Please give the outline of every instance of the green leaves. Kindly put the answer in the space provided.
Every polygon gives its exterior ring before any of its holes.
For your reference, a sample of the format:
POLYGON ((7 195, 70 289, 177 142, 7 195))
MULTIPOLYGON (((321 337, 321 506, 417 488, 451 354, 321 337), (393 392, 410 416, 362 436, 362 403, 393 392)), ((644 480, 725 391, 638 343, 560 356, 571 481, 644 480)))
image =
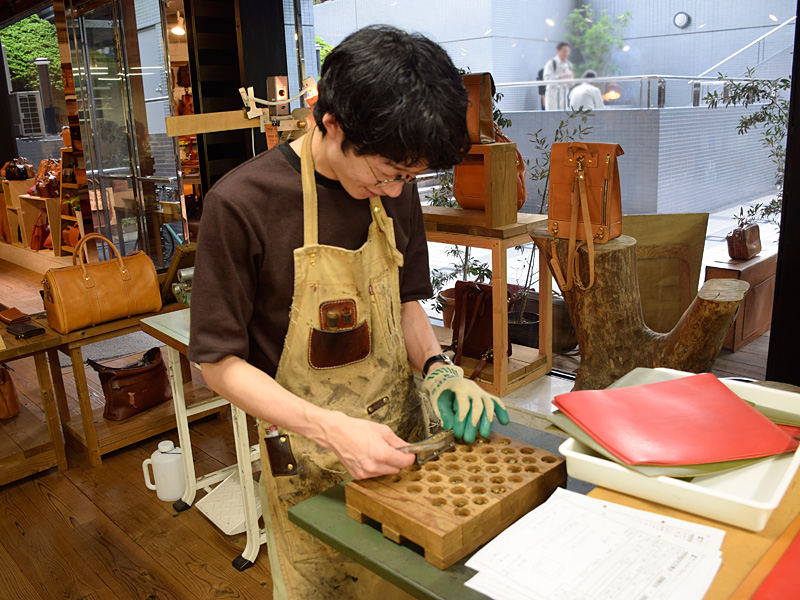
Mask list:
POLYGON ((609 15, 606 9, 595 12, 591 6, 584 5, 572 10, 564 24, 567 30, 566 39, 580 54, 580 60, 574 60, 577 76, 586 69, 595 70, 601 77, 615 74, 618 70, 611 60, 612 51, 624 47, 623 36, 624 31, 628 26, 632 17, 631 10, 615 16, 609 15))
POLYGON ((39 90, 39 80, 36 67, 32 61, 40 57, 48 58, 52 61, 49 66, 51 81, 52 85, 58 89, 63 90, 60 56, 58 46, 57 33, 54 25, 35 14, 29 17, 0 30, 0 39, 5 47, 11 79, 12 91, 39 90))

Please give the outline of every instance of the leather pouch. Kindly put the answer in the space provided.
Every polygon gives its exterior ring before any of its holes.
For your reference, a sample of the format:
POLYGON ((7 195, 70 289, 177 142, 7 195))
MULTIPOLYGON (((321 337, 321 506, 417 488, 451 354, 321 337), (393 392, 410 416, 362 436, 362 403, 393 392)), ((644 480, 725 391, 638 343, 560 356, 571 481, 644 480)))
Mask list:
POLYGON ((9 372, 10 369, 4 364, 0 362, 0 419, 7 419, 19 414, 20 409, 14 384, 9 372))
POLYGON ((321 370, 340 367, 359 362, 367 358, 371 351, 371 346, 369 326, 365 321, 356 327, 348 330, 330 331, 315 329, 311 330, 309 342, 309 363, 312 368, 321 370))
POLYGON ((297 464, 292 452, 291 441, 288 435, 281 434, 265 438, 265 444, 267 449, 270 467, 273 477, 297 475, 297 464))
POLYGON ((18 339, 23 339, 45 333, 45 329, 43 327, 27 322, 19 322, 8 326, 7 331, 18 339))
POLYGON ((327 331, 341 331, 355 328, 357 321, 357 314, 355 301, 350 298, 345 300, 332 301, 322 303, 320 307, 320 317, 321 329, 327 331))
POLYGON ((10 325, 17 323, 25 322, 30 320, 30 316, 16 308, 12 307, 4 310, 0 314, 0 322, 10 325))

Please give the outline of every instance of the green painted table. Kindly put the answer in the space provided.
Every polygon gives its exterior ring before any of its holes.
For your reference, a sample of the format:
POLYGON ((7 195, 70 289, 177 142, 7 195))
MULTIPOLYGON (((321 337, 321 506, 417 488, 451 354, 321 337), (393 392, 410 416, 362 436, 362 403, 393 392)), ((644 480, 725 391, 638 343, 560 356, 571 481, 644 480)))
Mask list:
MULTIPOLYGON (((378 525, 372 523, 360 524, 346 515, 344 484, 340 484, 289 509, 289 519, 327 544, 368 568, 417 598, 428 600, 487 600, 488 597, 465 586, 464 582, 473 576, 476 572, 464 566, 469 556, 443 572, 426 562, 421 549, 411 542, 397 544, 383 537, 378 525)), ((496 426, 495 430, 508 436, 555 453, 563 438, 547 433, 512 423, 506 427, 496 426)), ((593 486, 569 478, 567 488, 580 493, 587 493, 593 486)))

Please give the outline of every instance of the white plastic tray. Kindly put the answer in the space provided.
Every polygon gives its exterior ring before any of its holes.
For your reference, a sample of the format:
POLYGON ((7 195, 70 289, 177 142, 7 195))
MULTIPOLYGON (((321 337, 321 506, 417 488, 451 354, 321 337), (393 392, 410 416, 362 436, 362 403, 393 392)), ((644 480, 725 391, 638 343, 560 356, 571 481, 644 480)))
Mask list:
MULTIPOLYGON (((561 444, 559 451, 566 457, 567 471, 571 477, 750 530, 761 531, 786 492, 800 465, 800 449, 793 454, 784 454, 733 471, 683 480, 667 477, 648 477, 602 457, 575 439, 570 438, 561 444)), ((800 413, 800 395, 739 382, 723 381, 730 389, 748 401, 790 412, 800 413)), ((687 376, 691 374, 658 369, 669 378, 687 376)))

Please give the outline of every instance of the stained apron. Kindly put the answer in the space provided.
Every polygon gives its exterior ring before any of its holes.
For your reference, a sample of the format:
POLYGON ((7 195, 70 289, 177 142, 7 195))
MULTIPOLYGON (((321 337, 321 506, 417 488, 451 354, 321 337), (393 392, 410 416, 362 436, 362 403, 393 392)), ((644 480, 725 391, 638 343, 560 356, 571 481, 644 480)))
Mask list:
MULTIPOLYGON (((366 243, 355 251, 318 244, 317 192, 311 150, 312 132, 306 135, 301 150, 304 221, 304 245, 294 250, 294 293, 290 313, 290 323, 275 378, 285 389, 318 406, 387 425, 402 439, 412 442, 425 438, 428 432, 428 411, 423 409, 408 361, 400 320, 399 268, 403 263, 403 255, 396 248, 392 219, 385 214, 380 198, 369 198, 372 219, 366 243), (325 330, 326 308, 344 306, 349 321, 344 330, 325 330)), ((284 431, 267 439, 268 422, 258 422, 263 465, 261 478, 270 515, 264 511, 275 599, 363 598, 368 599, 408 598, 405 593, 288 521, 288 508, 341 482, 349 476, 335 455, 300 435, 284 431)))

